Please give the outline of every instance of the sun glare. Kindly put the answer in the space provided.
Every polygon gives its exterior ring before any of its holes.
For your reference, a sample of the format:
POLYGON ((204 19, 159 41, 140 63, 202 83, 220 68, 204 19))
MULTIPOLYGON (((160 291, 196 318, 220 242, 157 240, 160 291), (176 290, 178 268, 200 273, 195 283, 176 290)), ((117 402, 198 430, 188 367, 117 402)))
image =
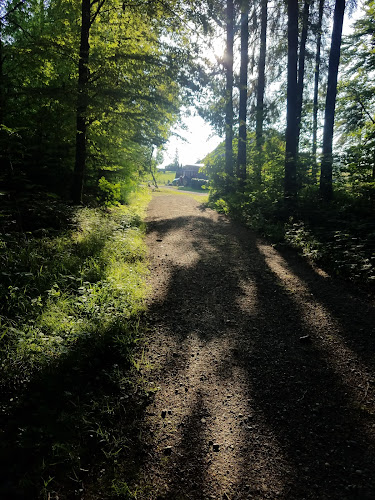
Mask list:
POLYGON ((222 139, 214 133, 210 125, 197 115, 185 117, 184 122, 186 131, 179 126, 174 129, 173 134, 170 138, 163 153, 163 162, 160 167, 163 168, 174 161, 177 149, 180 164, 191 164, 200 163, 208 153, 209 153, 220 143, 222 139))

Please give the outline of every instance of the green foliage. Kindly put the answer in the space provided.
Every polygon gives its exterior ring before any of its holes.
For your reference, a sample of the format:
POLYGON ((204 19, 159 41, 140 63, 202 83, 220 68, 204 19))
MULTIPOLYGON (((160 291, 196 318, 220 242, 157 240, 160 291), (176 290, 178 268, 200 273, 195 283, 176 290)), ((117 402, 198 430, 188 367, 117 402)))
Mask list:
MULTIPOLYGON (((125 422, 124 411, 126 400, 134 392, 129 377, 132 347, 139 339, 139 316, 144 307, 147 270, 142 218, 149 196, 147 192, 137 192, 128 206, 117 206, 107 210, 83 208, 75 209, 69 231, 47 233, 39 237, 12 232, 1 237, 0 303, 1 410, 5 416, 14 415, 9 421, 11 427, 2 437, 1 453, 9 454, 8 484, 1 486, 0 493, 5 498, 11 498, 20 486, 23 495, 38 499, 40 490, 46 496, 62 486, 73 497, 77 482, 67 477, 78 477, 90 465, 93 455, 100 467, 108 468, 108 479, 101 474, 104 490, 106 481, 111 481, 111 467, 116 468, 116 461, 125 451, 130 436, 124 430, 125 422), (23 469, 21 457, 26 457, 27 469, 23 469), (13 422, 19 435, 14 435, 13 422)), ((121 491, 117 483, 113 493, 121 491)))
MULTIPOLYGON (((167 1, 150 6, 147 2, 123 4, 114 0, 106 0, 93 20, 90 31, 89 81, 84 91, 87 96, 87 165, 85 191, 107 204, 124 201, 142 169, 148 168, 150 147, 159 147, 167 141, 170 128, 176 122, 181 104, 188 101, 192 92, 192 77, 187 78, 193 59, 189 52, 191 44, 186 36, 185 16, 191 17, 189 3, 172 2, 173 9, 167 1), (175 18, 173 8, 180 8, 180 17, 175 18)), ((68 197, 72 179, 75 151, 78 65, 80 40, 81 0, 66 0, 45 3, 35 0, 15 3, 7 0, 2 8, 0 30, 1 67, 0 78, 0 148, 5 169, 7 186, 21 176, 68 197)), ((92 17, 101 2, 94 2, 92 6, 92 17)))
POLYGON ((216 201, 210 203, 210 206, 218 212, 221 213, 228 214, 229 212, 229 208, 227 202, 223 199, 222 198, 215 200, 216 201))
POLYGON ((370 285, 374 283, 375 277, 375 227, 372 216, 374 209, 373 202, 350 192, 345 188, 336 191, 335 198, 332 204, 328 205, 320 202, 317 196, 316 189, 308 188, 300 196, 298 217, 286 224, 285 229, 285 241, 295 247, 310 259, 315 261, 324 266, 332 273, 344 276, 363 285, 370 285))
POLYGON ((143 261, 145 254, 138 213, 122 206, 107 214, 99 210, 81 209, 76 212, 74 222, 75 230, 70 234, 55 237, 31 238, 24 242, 14 235, 2 240, 3 253, 2 260, 3 267, 1 287, 2 308, 2 337, 8 339, 15 351, 11 356, 13 360, 21 358, 26 362, 25 371, 35 351, 50 360, 59 356, 82 335, 91 335, 98 331, 102 333, 120 320, 124 320, 136 312, 143 297, 142 278, 145 272, 143 261), (14 337, 14 319, 21 314, 17 324, 18 338, 14 337))
POLYGON ((234 216, 276 243, 287 244, 295 248, 307 257, 327 267, 330 271, 364 283, 372 283, 375 277, 373 212, 375 208, 373 183, 366 181, 369 172, 360 174, 357 164, 351 173, 348 166, 336 170, 336 189, 334 202, 328 206, 319 199, 318 186, 311 181, 311 160, 308 155, 302 155, 298 169, 298 176, 300 187, 298 202, 295 212, 291 218, 283 199, 284 143, 280 134, 275 131, 267 133, 263 147, 262 184, 257 184, 254 172, 254 166, 256 156, 253 133, 248 136, 248 162, 247 181, 243 192, 236 191, 231 193, 225 192, 224 175, 224 144, 219 145, 205 160, 206 169, 211 179, 210 199, 209 205, 217 211, 234 216))
MULTIPOLYGON (((247 181, 243 192, 226 193, 226 176, 224 172, 225 150, 224 142, 220 145, 204 159, 205 171, 210 179, 210 199, 213 206, 221 209, 220 205, 225 201, 225 210, 239 217, 258 229, 263 231, 277 213, 283 198, 283 173, 285 149, 284 142, 281 135, 276 131, 270 131, 266 136, 263 149, 262 184, 258 184, 255 173, 257 154, 255 147, 255 133, 248 134, 247 155, 247 181)), ((235 140, 234 145, 234 155, 236 155, 237 144, 235 140)), ((232 179, 232 184, 236 184, 236 179, 232 179)))
POLYGON ((324 247, 322 243, 317 240, 312 231, 307 228, 304 222, 294 222, 292 220, 286 224, 285 231, 285 241, 295 248, 302 251, 303 254, 312 260, 319 261, 323 257, 324 247))
MULTIPOLYGON (((257 184, 255 173, 256 157, 257 153, 255 147, 255 133, 249 133, 247 141, 247 184, 245 189, 245 193, 251 196, 251 192, 265 191, 266 196, 275 200, 279 199, 282 193, 283 171, 285 151, 285 144, 282 135, 275 130, 270 130, 266 135, 263 148, 262 177, 263 187, 257 184)), ((226 177, 224 172, 225 154, 225 144, 223 142, 211 153, 204 160, 204 172, 209 176, 211 183, 211 191, 215 195, 225 194, 226 177)), ((235 158, 237 154, 237 142, 235 139, 233 154, 235 158)), ((234 184, 236 179, 231 179, 234 184)))
POLYGON ((106 180, 105 177, 101 177, 98 182, 98 186, 100 194, 99 197, 99 201, 106 206, 111 206, 121 201, 121 187, 120 183, 113 184, 106 180))
POLYGON ((373 53, 374 33, 373 24, 374 2, 370 0, 364 4, 364 16, 354 23, 354 32, 346 38, 343 48, 342 55, 344 66, 343 76, 339 85, 339 96, 337 106, 338 130, 341 134, 340 141, 341 151, 339 179, 346 186, 359 194, 361 190, 373 192, 375 179, 375 102, 374 95, 375 89, 373 75, 375 64, 373 53))
POLYGON ((200 190, 207 189, 209 185, 209 181, 205 179, 193 178, 191 180, 191 188, 193 189, 200 190))

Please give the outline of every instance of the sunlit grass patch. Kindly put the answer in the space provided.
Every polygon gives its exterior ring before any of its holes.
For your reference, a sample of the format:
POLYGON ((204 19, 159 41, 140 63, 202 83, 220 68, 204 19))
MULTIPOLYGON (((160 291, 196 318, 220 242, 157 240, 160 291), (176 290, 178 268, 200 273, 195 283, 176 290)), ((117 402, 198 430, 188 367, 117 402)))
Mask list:
MULTIPOLYGON (((160 184, 166 184, 169 182, 167 181, 172 182, 176 177, 176 172, 174 171, 165 171, 161 169, 157 169, 156 173, 155 174, 156 181, 160 184)), ((151 183, 154 180, 150 179, 151 183)))
POLYGON ((159 190, 153 193, 153 196, 168 195, 187 196, 192 198, 202 203, 207 203, 209 198, 209 194, 208 193, 206 194, 202 192, 202 194, 201 194, 196 191, 186 191, 180 190, 176 188, 159 188, 159 190))
POLYGON ((82 335, 109 328, 112 321, 120 315, 127 318, 141 309, 145 293, 145 278, 147 271, 145 260, 146 251, 143 239, 142 213, 149 198, 143 194, 135 198, 132 205, 105 211, 86 208, 76 210, 72 223, 72 230, 66 234, 43 239, 29 238, 22 241, 22 235, 14 235, 3 242, 4 252, 2 259, 3 267, 0 293, 3 305, 1 328, 2 351, 19 350, 26 354, 29 348, 31 357, 40 352, 40 363, 45 362, 51 353, 51 359, 66 351, 71 343, 82 335))
POLYGON ((103 485, 111 481, 112 469, 125 452, 135 409, 126 407, 129 395, 134 393, 129 371, 132 366, 132 350, 141 335, 139 323, 147 291, 146 278, 148 273, 143 218, 150 196, 147 190, 135 194, 128 205, 104 209, 77 208, 73 214, 69 230, 36 237, 31 234, 6 234, 1 237, 0 309, 0 354, 1 384, 0 412, 7 417, 10 428, 1 435, 0 448, 2 453, 13 454, 9 459, 8 482, 4 493, 0 486, 0 496, 9 497, 20 491, 29 498, 47 497, 62 489, 70 497, 75 494, 77 478, 83 474, 82 470, 110 465, 108 479, 101 475, 103 485))

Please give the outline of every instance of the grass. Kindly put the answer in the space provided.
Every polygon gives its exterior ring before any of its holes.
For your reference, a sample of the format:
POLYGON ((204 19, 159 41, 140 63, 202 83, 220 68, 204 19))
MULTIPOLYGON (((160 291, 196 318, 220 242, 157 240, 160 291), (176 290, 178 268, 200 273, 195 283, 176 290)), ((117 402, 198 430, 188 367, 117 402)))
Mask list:
MULTIPOLYGON (((176 172, 172 171, 166 171, 158 169, 156 169, 155 176, 157 183, 161 185, 169 183, 168 182, 168 181, 172 182, 175 178, 176 176, 176 172)), ((153 180, 151 174, 149 174, 145 180, 146 183, 149 182, 153 185, 153 180)))
POLYGON ((157 174, 156 177, 157 181, 161 184, 167 184, 169 180, 171 183, 176 177, 176 172, 172 171, 167 171, 157 170, 157 174))
POLYGON ((171 188, 163 189, 162 186, 159 190, 154 192, 154 196, 161 195, 169 195, 188 196, 204 204, 208 202, 209 196, 207 192, 207 194, 201 191, 195 191, 185 188, 171 188))
POLYGON ((208 196, 208 189, 198 189, 187 186, 179 186, 178 189, 180 191, 200 193, 204 194, 205 192, 208 196))
POLYGON ((147 290, 146 281, 147 267, 142 218, 149 199, 147 191, 137 194, 129 205, 106 210, 82 208, 73 211, 69 230, 40 232, 7 232, 1 236, 0 313, 0 353, 1 383, 0 415, 5 421, 1 427, 0 464, 7 480, 0 486, 0 497, 8 498, 71 498, 80 496, 83 483, 94 484, 92 498, 119 498, 118 492, 128 491, 123 477, 117 485, 118 469, 131 439, 136 439, 137 431, 134 426, 147 394, 138 389, 131 374, 135 368, 131 352, 141 336, 140 319, 147 290))

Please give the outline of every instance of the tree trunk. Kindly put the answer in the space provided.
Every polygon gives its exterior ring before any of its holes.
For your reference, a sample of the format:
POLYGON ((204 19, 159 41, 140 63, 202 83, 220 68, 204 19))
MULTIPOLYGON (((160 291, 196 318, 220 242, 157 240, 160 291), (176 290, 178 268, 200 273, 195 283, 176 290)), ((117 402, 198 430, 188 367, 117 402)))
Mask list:
POLYGON ((4 25, 7 18, 13 13, 19 9, 23 5, 23 1, 19 1, 12 7, 10 7, 8 11, 3 11, 0 18, 0 124, 3 124, 4 119, 5 115, 5 92, 4 69, 4 63, 5 59, 4 52, 4 45, 3 40, 5 36, 3 33, 4 25))
POLYGON ((39 5, 40 13, 39 11, 40 27, 40 33, 42 34, 44 30, 45 20, 45 0, 41 0, 39 1, 39 5))
POLYGON ((86 161, 86 146, 87 124, 88 94, 89 68, 88 66, 89 60, 89 52, 90 48, 89 44, 91 5, 91 0, 82 0, 82 10, 81 33, 79 59, 78 88, 76 118, 76 151, 72 190, 72 199, 73 203, 78 204, 82 203, 83 186, 86 161))
POLYGON ((285 171, 284 194, 285 200, 290 207, 294 206, 297 193, 296 177, 297 141, 297 59, 298 37, 298 0, 288 0, 288 63, 287 86, 287 116, 286 139, 285 166, 285 171))
POLYGON ((158 186, 153 170, 152 160, 153 156, 154 149, 152 146, 151 151, 149 165, 149 169, 153 179, 154 183, 156 189, 158 189, 158 186))
POLYGON ((226 53, 226 96, 225 131, 225 162, 226 184, 226 189, 229 190, 230 180, 233 175, 233 51, 234 29, 234 7, 233 0, 227 0, 227 30, 226 53))
POLYGON ((5 102, 4 95, 5 91, 4 86, 4 79, 3 66, 4 62, 3 45, 3 26, 2 19, 0 19, 0 125, 3 124, 4 116, 4 106, 5 102))
POLYGON ((328 72, 328 79, 325 110, 325 117, 323 135, 323 144, 321 168, 320 191, 322 198, 327 201, 331 200, 333 195, 332 178, 333 157, 332 152, 333 135, 334 121, 337 87, 338 70, 339 64, 343 22, 345 9, 345 0, 336 0, 334 15, 334 19, 331 43, 328 72))
POLYGON ((237 175, 239 179, 242 191, 244 187, 246 179, 246 150, 247 132, 246 128, 247 106, 247 88, 248 66, 248 42, 249 34, 248 30, 249 0, 243 0, 241 7, 241 54, 240 77, 239 119, 239 130, 238 147, 237 170, 237 175))
POLYGON ((2 34, 3 24, 0 18, 0 170, 2 172, 6 172, 8 165, 7 157, 5 149, 6 143, 6 134, 1 128, 4 123, 5 113, 5 96, 4 79, 3 66, 4 62, 3 47, 3 40, 2 42, 3 32, 2 34))
POLYGON ((298 68, 297 91, 297 155, 299 148, 299 143, 301 127, 302 112, 303 98, 304 78, 305 68, 306 44, 308 31, 309 11, 310 5, 311 0, 304 0, 303 17, 303 22, 301 36, 300 46, 299 51, 298 68))
POLYGON ((256 96, 257 94, 256 111, 256 157, 255 176, 258 183, 261 184, 262 156, 263 158, 262 150, 264 141, 263 136, 264 110, 265 77, 266 50, 267 48, 267 34, 268 12, 268 0, 262 0, 261 7, 261 22, 260 45, 260 49, 258 65, 258 79, 256 96))
POLYGON ((317 136, 318 108, 318 96, 319 88, 320 66, 321 41, 322 35, 322 24, 323 12, 325 0, 320 0, 319 7, 319 14, 317 30, 317 35, 316 54, 315 63, 314 86, 313 109, 313 128, 312 151, 312 159, 313 163, 312 168, 312 180, 315 185, 317 177, 318 170, 317 165, 317 136))

